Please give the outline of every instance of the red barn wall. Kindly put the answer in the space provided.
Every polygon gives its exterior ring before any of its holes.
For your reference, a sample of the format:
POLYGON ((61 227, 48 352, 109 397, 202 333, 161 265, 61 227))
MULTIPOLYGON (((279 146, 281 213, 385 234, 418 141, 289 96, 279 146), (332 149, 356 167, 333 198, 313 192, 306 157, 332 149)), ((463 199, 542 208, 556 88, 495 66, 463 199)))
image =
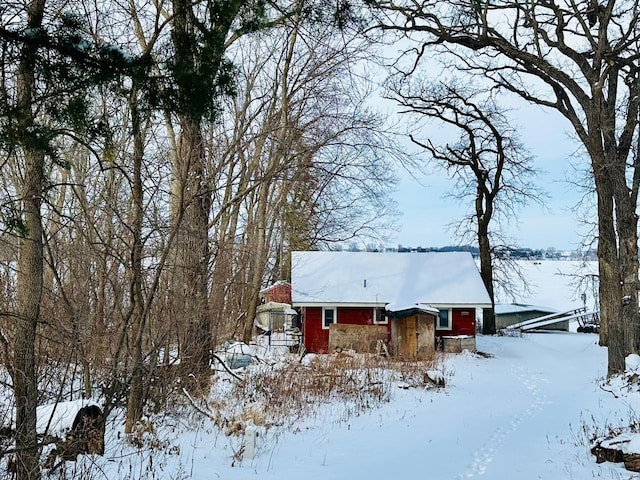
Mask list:
MULTIPOLYGON (((329 329, 322 329, 322 307, 304 307, 300 309, 303 317, 303 328, 304 344, 307 351, 314 353, 327 353, 329 348, 329 329)), ((341 324, 362 325, 373 325, 373 308, 369 307, 339 307, 336 309, 337 323, 341 324)), ((390 339, 391 326, 388 323, 387 327, 389 338, 390 339)))
POLYGON ((454 308, 452 312, 452 330, 436 330, 436 336, 444 336, 465 335, 476 336, 476 327, 475 308, 454 308))
POLYGON ((261 292, 264 299, 265 303, 272 302, 291 304, 291 285, 288 283, 280 283, 278 284, 266 289, 261 292))
POLYGON ((329 329, 322 329, 322 307, 302 307, 300 310, 302 316, 302 320, 304 344, 306 350, 312 353, 326 353, 328 350, 329 336, 329 329))

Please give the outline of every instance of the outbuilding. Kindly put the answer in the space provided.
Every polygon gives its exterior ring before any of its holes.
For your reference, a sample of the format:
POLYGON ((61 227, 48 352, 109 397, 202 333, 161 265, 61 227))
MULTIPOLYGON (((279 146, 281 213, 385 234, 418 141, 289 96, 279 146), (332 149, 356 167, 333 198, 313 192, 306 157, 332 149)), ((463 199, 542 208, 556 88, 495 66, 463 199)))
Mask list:
POLYGON ((439 316, 439 311, 433 307, 415 305, 401 306, 391 304, 386 307, 390 321, 391 329, 391 342, 393 355, 404 360, 428 360, 433 358, 435 354, 435 331, 436 321, 439 316))
MULTIPOLYGON (((547 316, 553 314, 561 312, 556 309, 548 307, 534 305, 520 304, 515 303, 513 304, 495 304, 495 315, 496 329, 500 330, 525 321, 547 316)), ((539 328, 543 330, 554 330, 569 331, 569 321, 562 320, 539 328)))
POLYGON ((475 338, 477 317, 481 309, 491 307, 491 302, 473 257, 467 252, 355 252, 299 251, 292 253, 292 304, 300 313, 304 344, 308 351, 318 353, 330 352, 330 332, 333 325, 355 325, 376 327, 376 344, 381 332, 386 331, 386 344, 403 350, 397 337, 404 327, 400 326, 404 321, 397 323, 394 332, 392 317, 386 307, 390 304, 409 305, 422 310, 421 315, 432 316, 436 338, 462 336, 475 338))

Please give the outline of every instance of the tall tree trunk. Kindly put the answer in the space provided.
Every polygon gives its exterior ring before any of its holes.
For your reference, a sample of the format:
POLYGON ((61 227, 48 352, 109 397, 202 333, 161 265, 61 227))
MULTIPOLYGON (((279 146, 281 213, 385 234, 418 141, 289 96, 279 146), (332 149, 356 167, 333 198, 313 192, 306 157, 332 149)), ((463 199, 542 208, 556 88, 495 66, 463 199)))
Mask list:
MULTIPOLYGON (((35 363, 35 347, 37 327, 39 321, 43 281, 43 232, 41 208, 44 179, 44 155, 32 137, 31 129, 34 124, 33 103, 35 84, 35 64, 37 52, 35 47, 25 44, 22 50, 17 79, 17 96, 20 134, 24 144, 24 172, 21 197, 23 211, 24 235, 20 241, 20 248, 17 277, 18 318, 16 330, 12 369, 16 409, 16 451, 17 480, 36 480, 40 478, 39 455, 36 426, 36 413, 38 396, 35 363)), ((37 29, 41 26, 45 4, 45 0, 35 0, 29 3, 27 28, 37 29)))
POLYGON ((211 106, 216 96, 214 86, 219 81, 218 74, 224 59, 227 38, 232 24, 244 2, 234 0, 209 3, 211 17, 204 23, 197 23, 193 4, 188 0, 173 0, 172 42, 174 49, 172 60, 180 131, 176 145, 172 176, 172 185, 174 229, 177 216, 182 217, 175 245, 174 268, 172 279, 172 308, 179 330, 181 365, 184 375, 192 375, 200 382, 208 381, 211 341, 211 323, 208 302, 209 268, 210 254, 208 239, 211 193, 207 183, 202 122, 212 114, 211 106))
POLYGON ((183 208, 183 216, 176 240, 175 267, 173 280, 173 308, 181 330, 181 367, 184 374, 192 374, 200 381, 207 381, 211 344, 211 325, 208 304, 208 276, 210 255, 208 239, 208 224, 211 205, 210 195, 204 177, 204 148, 200 123, 187 116, 180 119, 181 129, 178 140, 177 161, 176 169, 178 174, 181 201, 179 208, 183 208))
POLYGON ((478 240, 480 260, 480 274, 492 304, 491 308, 487 308, 483 309, 483 318, 482 333, 486 335, 491 335, 496 333, 495 316, 495 304, 493 282, 493 268, 490 243, 488 233, 488 223, 483 221, 483 218, 478 218, 478 240))
POLYGON ((132 121, 132 128, 134 139, 133 168, 132 204, 131 227, 132 236, 131 261, 131 274, 130 295, 131 307, 128 322, 132 325, 131 353, 130 351, 132 370, 125 422, 125 432, 130 434, 135 423, 142 418, 144 402, 144 362, 142 345, 145 320, 145 312, 142 288, 142 245, 143 197, 142 166, 144 151, 144 141, 140 116, 137 103, 137 92, 135 87, 130 96, 130 106, 132 121))
MULTIPOLYGON (((592 107, 587 116, 589 138, 585 143, 590 154, 597 196, 598 216, 598 254, 600 282, 599 286, 601 313, 601 343, 608 346, 608 377, 624 372, 626 355, 637 352, 638 327, 640 319, 638 300, 639 272, 638 249, 637 185, 628 186, 627 171, 628 144, 616 138, 616 119, 617 111, 615 101, 619 78, 611 74, 606 94, 597 85, 592 88, 592 107)), ((633 118, 637 118, 637 104, 634 111, 633 118)))
POLYGON ((262 283, 264 270, 268 249, 266 238, 267 220, 267 207, 269 192, 269 182, 265 182, 260 188, 258 196, 258 203, 254 220, 253 235, 250 236, 251 240, 248 244, 252 251, 251 262, 250 281, 248 287, 248 305, 247 314, 244 320, 243 339, 243 343, 251 343, 254 321, 259 300, 259 294, 262 283))
POLYGON ((623 372, 625 368, 625 359, 628 354, 637 352, 638 324, 639 320, 638 305, 638 273, 637 216, 635 212, 635 206, 626 183, 623 164, 607 161, 605 157, 592 156, 598 203, 598 232, 599 288, 601 312, 601 343, 608 346, 608 374, 612 375, 623 372))
POLYGON ((215 260, 212 275, 212 282, 209 300, 209 307, 211 312, 212 330, 212 341, 217 343, 221 338, 233 330, 233 326, 230 322, 234 317, 229 299, 230 283, 234 277, 233 262, 236 246, 234 241, 237 227, 237 212, 239 207, 235 206, 232 212, 226 212, 222 215, 220 226, 217 233, 218 239, 216 243, 215 260))

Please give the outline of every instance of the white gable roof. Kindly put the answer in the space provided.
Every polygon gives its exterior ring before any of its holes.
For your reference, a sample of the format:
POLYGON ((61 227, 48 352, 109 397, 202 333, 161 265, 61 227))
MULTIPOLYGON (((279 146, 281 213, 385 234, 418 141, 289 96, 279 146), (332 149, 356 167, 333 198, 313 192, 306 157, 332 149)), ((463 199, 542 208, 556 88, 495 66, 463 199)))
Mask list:
POLYGON ((424 304, 437 307, 447 305, 489 307, 491 302, 471 254, 467 252, 453 252, 399 253, 292 251, 292 301, 294 305, 384 304, 389 303, 414 304, 424 304))

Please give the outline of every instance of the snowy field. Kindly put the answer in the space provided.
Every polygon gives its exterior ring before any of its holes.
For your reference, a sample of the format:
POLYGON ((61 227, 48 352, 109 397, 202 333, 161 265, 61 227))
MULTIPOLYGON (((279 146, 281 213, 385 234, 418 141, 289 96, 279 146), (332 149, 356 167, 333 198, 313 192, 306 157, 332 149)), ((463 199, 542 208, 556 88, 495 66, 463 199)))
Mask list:
POLYGON ((107 456, 93 458, 92 478, 281 479, 457 479, 482 478, 494 480, 561 479, 636 479, 640 476, 624 470, 620 464, 596 464, 589 451, 591 435, 609 428, 627 426, 640 407, 638 392, 615 397, 603 383, 606 367, 606 350, 598 346, 596 335, 572 333, 526 334, 522 337, 478 337, 478 349, 490 357, 467 353, 448 356, 443 367, 447 384, 446 389, 400 388, 407 385, 397 384, 391 393, 391 401, 360 415, 348 418, 347 406, 338 402, 322 404, 315 419, 301 422, 293 428, 273 428, 267 431, 261 430, 256 442, 256 454, 252 460, 233 458, 242 445, 241 437, 228 437, 202 421, 196 429, 177 424, 159 426, 157 433, 168 445, 161 452, 135 451, 114 437, 107 441, 107 456))
POLYGON ((528 283, 529 291, 514 299, 510 298, 498 289, 496 303, 519 303, 554 308, 560 311, 565 311, 586 306, 588 310, 597 310, 597 283, 594 278, 597 273, 597 262, 563 261, 544 260, 540 261, 516 261, 528 283))
MULTIPOLYGON (((89 478, 81 472, 91 472, 91 478, 232 479, 432 479, 437 480, 481 478, 490 480, 640 479, 640 475, 625 471, 621 464, 596 464, 589 450, 591 437, 612 428, 628 426, 640 413, 640 394, 605 385, 606 349, 597 345, 597 335, 566 332, 506 337, 477 337, 477 347, 484 355, 467 353, 446 355, 439 367, 446 380, 445 389, 416 388, 401 382, 391 383, 390 401, 354 414, 349 405, 337 400, 320 404, 314 417, 293 424, 258 428, 253 459, 242 458, 243 435, 226 435, 205 417, 195 413, 190 421, 154 418, 157 447, 135 450, 124 441, 118 421, 109 424, 105 457, 90 457, 68 469, 67 478, 89 478)), ((570 276, 557 274, 558 270, 574 271, 570 262, 547 262, 527 265, 537 285, 527 303, 542 304, 560 309, 582 306, 583 301, 566 283, 570 276)))
POLYGON ((206 451, 194 451, 195 461, 202 469, 197 471, 195 478, 328 479, 443 479, 486 478, 494 480, 547 479, 632 478, 625 470, 611 464, 595 465, 583 429, 611 423, 627 424, 632 408, 639 407, 637 395, 617 402, 611 394, 601 389, 598 381, 606 372, 606 352, 596 345, 594 334, 534 334, 521 338, 478 338, 478 346, 481 351, 492 354, 492 359, 469 354, 452 356, 447 360, 448 386, 441 392, 397 388, 389 404, 343 423, 334 423, 330 405, 323 419, 301 425, 298 431, 262 445, 260 453, 255 460, 230 469, 223 456, 208 463, 206 451))

